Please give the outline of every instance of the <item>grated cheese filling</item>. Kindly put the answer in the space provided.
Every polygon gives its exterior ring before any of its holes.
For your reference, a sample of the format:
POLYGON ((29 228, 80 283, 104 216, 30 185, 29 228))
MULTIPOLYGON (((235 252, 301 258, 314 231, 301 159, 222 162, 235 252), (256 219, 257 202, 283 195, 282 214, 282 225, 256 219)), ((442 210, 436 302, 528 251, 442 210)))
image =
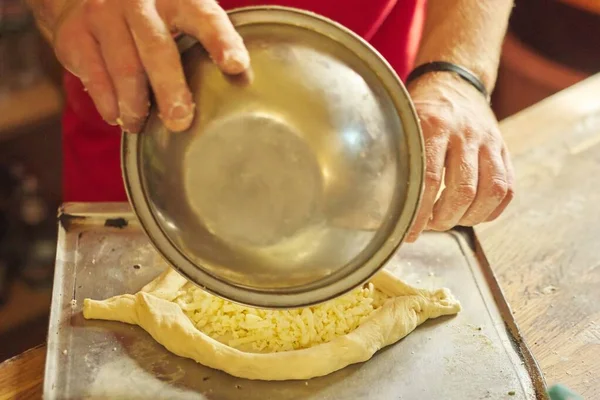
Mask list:
POLYGON ((232 303, 210 294, 188 282, 180 291, 174 300, 200 331, 222 343, 244 351, 269 353, 307 348, 333 340, 354 330, 368 318, 378 308, 382 306, 388 296, 378 290, 370 283, 340 297, 319 305, 300 309, 280 310, 271 310, 257 309, 232 303))

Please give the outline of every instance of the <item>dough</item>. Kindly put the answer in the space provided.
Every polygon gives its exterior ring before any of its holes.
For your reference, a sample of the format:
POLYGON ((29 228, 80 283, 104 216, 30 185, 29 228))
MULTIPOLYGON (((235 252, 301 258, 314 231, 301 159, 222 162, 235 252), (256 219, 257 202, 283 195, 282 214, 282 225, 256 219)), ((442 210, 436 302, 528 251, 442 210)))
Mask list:
POLYGON ((301 380, 326 375, 352 364, 367 361, 379 350, 403 338, 428 319, 457 313, 462 308, 447 289, 431 290, 413 288, 385 270, 378 273, 371 281, 375 289, 384 294, 382 304, 374 309, 354 330, 340 335, 325 343, 318 343, 310 347, 278 352, 266 353, 231 347, 202 332, 176 301, 189 281, 170 268, 135 295, 125 294, 100 301, 84 299, 83 315, 87 319, 97 319, 119 321, 140 326, 171 352, 180 356, 190 358, 206 366, 224 371, 236 377, 260 380, 301 380))

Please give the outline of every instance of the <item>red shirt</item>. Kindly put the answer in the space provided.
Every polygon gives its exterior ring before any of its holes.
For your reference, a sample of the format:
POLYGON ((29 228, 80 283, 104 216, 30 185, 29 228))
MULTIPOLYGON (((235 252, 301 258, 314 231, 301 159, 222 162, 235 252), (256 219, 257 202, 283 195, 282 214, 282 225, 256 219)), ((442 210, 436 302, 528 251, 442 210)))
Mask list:
MULTIPOLYGON (((67 97, 67 102, 63 117, 63 191, 64 201, 94 202, 99 201, 127 201, 121 175, 120 158, 120 130, 105 123, 101 118, 79 80, 69 73, 65 73, 64 84, 67 97)), ((423 25, 425 0, 254 0, 221 0, 220 5, 225 9, 262 4, 289 6, 312 11, 341 23, 370 42, 388 61, 403 80, 406 76, 414 61, 423 25)))

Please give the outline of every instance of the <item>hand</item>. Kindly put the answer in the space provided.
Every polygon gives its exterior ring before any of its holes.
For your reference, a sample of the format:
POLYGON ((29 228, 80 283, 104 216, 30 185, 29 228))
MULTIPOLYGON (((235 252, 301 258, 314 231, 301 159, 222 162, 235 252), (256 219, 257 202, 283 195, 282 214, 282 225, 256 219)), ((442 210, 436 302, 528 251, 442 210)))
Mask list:
POLYGON ((468 83, 450 73, 436 73, 422 76, 408 87, 419 116, 424 136, 426 159, 425 187, 419 213, 406 241, 414 242, 424 229, 446 231, 457 225, 470 226, 497 218, 514 197, 514 172, 508 151, 501 136, 496 118, 483 96, 468 83), (437 200, 443 180, 445 187, 437 200))
POLYGON ((59 61, 72 73, 81 79, 104 120, 113 125, 120 124, 125 131, 136 132, 140 130, 149 110, 149 83, 153 90, 161 117, 167 128, 173 131, 180 131, 188 128, 192 122, 195 106, 186 82, 176 44, 172 36, 173 32, 180 31, 190 34, 200 41, 223 72, 231 74, 241 73, 249 67, 249 56, 241 38, 232 25, 225 11, 213 0, 62 0, 63 4, 52 30, 55 50, 59 61))

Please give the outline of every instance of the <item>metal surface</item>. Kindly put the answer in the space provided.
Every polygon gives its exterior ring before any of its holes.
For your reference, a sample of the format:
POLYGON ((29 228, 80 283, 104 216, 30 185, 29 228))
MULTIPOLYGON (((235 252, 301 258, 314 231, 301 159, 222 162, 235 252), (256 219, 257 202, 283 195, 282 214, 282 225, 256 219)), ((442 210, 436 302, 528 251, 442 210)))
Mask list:
POLYGON ((546 399, 544 384, 537 367, 522 340, 510 312, 488 267, 471 248, 467 234, 458 233, 427 233, 416 244, 405 245, 386 267, 413 285, 432 288, 449 287, 464 307, 457 316, 428 321, 402 340, 378 353, 369 361, 351 366, 325 377, 295 382, 262 382, 239 379, 171 354, 138 327, 115 322, 84 320, 81 314, 83 298, 102 299, 122 293, 134 293, 163 270, 165 266, 125 207, 100 205, 70 205, 61 218, 54 290, 49 332, 44 392, 45 399, 86 398, 169 399, 173 398, 219 400, 309 399, 313 400, 466 399, 546 399), (105 220, 127 222, 122 228, 106 227, 105 220))
POLYGON ((163 125, 154 106, 142 135, 123 135, 124 177, 129 197, 145 231, 165 258, 184 275, 214 293, 238 302, 266 307, 290 307, 318 303, 352 289, 372 276, 398 247, 416 213, 423 185, 423 145, 417 118, 405 88, 385 60, 363 40, 338 24, 306 12, 282 8, 264 7, 234 11, 230 15, 251 54, 252 72, 242 77, 227 77, 219 71, 202 48, 187 36, 179 41, 184 69, 198 108, 192 128, 185 132, 172 135, 163 125))

